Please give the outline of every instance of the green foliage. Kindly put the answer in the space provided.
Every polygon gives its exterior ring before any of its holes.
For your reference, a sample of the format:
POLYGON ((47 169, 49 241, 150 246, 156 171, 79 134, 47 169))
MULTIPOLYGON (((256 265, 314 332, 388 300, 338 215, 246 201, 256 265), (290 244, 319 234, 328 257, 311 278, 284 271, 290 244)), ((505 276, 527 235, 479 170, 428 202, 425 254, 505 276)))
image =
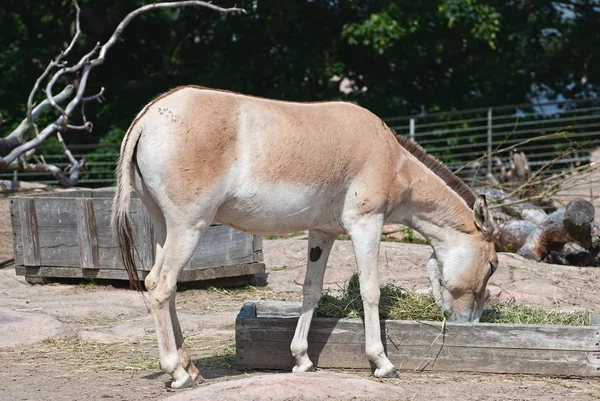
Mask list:
POLYGON ((475 0, 443 0, 438 7, 439 12, 448 20, 448 27, 453 28, 457 23, 464 22, 472 26, 470 32, 474 38, 486 41, 492 49, 496 49, 495 41, 498 33, 500 32, 500 14, 494 6, 475 0))
POLYGON ((365 46, 372 46, 379 54, 383 54, 385 50, 391 47, 395 41, 406 35, 406 30, 400 26, 398 22, 389 16, 385 11, 379 14, 371 14, 367 20, 361 23, 352 23, 344 26, 342 32, 342 38, 347 39, 349 44, 354 45, 361 43, 365 46))
POLYGON ((124 137, 126 131, 117 127, 112 127, 104 136, 100 138, 98 148, 86 155, 85 158, 89 166, 89 171, 95 173, 93 178, 106 178, 111 179, 114 175, 112 171, 115 166, 115 162, 118 156, 119 146, 124 137), (113 146, 105 146, 107 145, 115 145, 113 146))
MULTIPOLYGON (((359 103, 382 117, 527 102, 543 93, 547 99, 594 96, 599 92, 600 54, 596 33, 600 7, 596 0, 575 1, 570 5, 557 1, 438 0, 415 2, 378 1, 374 2, 315 0, 308 1, 242 0, 223 0, 218 5, 243 7, 250 12, 244 16, 223 16, 201 8, 153 11, 133 21, 107 56, 105 64, 93 71, 86 94, 93 94, 102 86, 106 87, 106 102, 101 105, 93 103, 86 106, 86 115, 94 124, 94 133, 69 132, 64 135, 68 143, 115 143, 142 107, 158 94, 178 85, 197 84, 278 99, 309 101, 342 99, 359 103), (342 94, 332 76, 347 77, 366 90, 342 94)), ((0 2, 0 109, 5 121, 0 134, 4 135, 24 118, 26 99, 35 81, 50 60, 68 43, 74 31, 74 12, 70 0, 51 0, 42 2, 0 2)), ((81 25, 83 33, 68 61, 72 63, 92 48, 97 41, 104 42, 127 13, 151 0, 81 0, 81 25)), ((88 160, 104 160, 105 148, 88 155, 88 160)), ((57 83, 55 92, 60 91, 73 77, 66 77, 57 83)), ((44 97, 41 90, 35 100, 39 103, 44 97)), ((56 114, 48 113, 45 121, 50 121, 56 114)), ((80 116, 73 116, 74 123, 80 122, 80 116)), ((446 147, 457 143, 450 139, 446 147)))

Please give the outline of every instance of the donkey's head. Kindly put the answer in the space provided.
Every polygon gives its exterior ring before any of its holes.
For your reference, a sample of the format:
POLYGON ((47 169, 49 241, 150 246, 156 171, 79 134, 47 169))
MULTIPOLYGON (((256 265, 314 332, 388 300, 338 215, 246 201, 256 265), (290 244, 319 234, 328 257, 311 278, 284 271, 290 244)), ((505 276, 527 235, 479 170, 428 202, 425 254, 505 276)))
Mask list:
POLYGON ((428 271, 435 301, 449 321, 469 322, 479 320, 483 311, 487 282, 498 266, 498 261, 493 242, 494 223, 489 213, 485 197, 480 195, 476 200, 473 208, 474 222, 477 230, 470 234, 460 234, 447 239, 443 245, 437 248, 431 257, 428 264, 428 271))

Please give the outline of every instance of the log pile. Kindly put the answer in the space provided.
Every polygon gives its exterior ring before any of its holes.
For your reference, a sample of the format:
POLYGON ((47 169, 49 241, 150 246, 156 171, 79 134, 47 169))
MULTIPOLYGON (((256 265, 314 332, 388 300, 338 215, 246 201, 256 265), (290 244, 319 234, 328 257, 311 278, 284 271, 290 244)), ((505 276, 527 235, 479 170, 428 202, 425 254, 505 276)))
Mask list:
MULTIPOLYGON (((493 205, 492 214, 497 226, 494 235, 496 251, 517 253, 527 259, 565 265, 586 266, 600 266, 600 227, 595 220, 595 208, 588 200, 576 199, 570 202, 563 208, 555 208, 549 203, 523 201, 528 198, 529 193, 515 193, 515 188, 523 188, 522 184, 532 177, 526 156, 522 153, 513 153, 507 168, 500 169, 493 175, 488 174, 488 180, 493 187, 479 191, 487 196, 489 203, 493 205)), ((528 185, 527 192, 538 189, 528 185)))
POLYGON ((523 213, 523 219, 507 220, 498 222, 494 237, 496 251, 514 252, 528 259, 559 264, 586 266, 600 266, 600 228, 594 219, 595 209, 591 202, 581 199, 577 199, 570 202, 565 208, 561 208, 547 215, 543 221, 538 221, 545 211, 538 209, 535 214, 523 213))

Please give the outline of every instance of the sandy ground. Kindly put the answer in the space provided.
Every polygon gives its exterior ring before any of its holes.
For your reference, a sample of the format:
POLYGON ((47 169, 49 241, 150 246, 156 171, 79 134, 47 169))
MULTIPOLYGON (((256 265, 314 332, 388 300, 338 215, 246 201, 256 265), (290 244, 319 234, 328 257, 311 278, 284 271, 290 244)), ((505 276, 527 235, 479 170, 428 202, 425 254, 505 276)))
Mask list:
MULTIPOLYGON (((306 255, 306 241, 296 239, 265 241, 264 248, 267 275, 259 280, 260 286, 242 289, 186 289, 178 293, 178 313, 193 358, 206 380, 194 389, 173 391, 164 387, 169 378, 159 370, 152 318, 140 296, 115 283, 57 283, 41 286, 30 286, 9 267, 0 271, 0 400, 157 400, 171 397, 175 400, 227 399, 246 400, 301 400, 326 399, 345 400, 382 399, 399 400, 600 400, 600 381, 589 379, 562 379, 543 377, 460 373, 402 372, 399 379, 376 380, 366 372, 321 371, 305 375, 292 375, 285 372, 241 372, 233 369, 235 317, 245 299, 299 300, 306 255)), ((489 286, 491 296, 506 301, 514 300, 564 309, 586 308, 600 311, 600 269, 557 266, 530 262, 514 255, 502 254, 500 266, 489 286)), ((428 289, 425 266, 431 250, 428 246, 387 242, 381 247, 381 281, 392 281, 405 287, 424 291, 428 289)), ((338 288, 356 270, 351 243, 339 240, 334 247, 325 280, 327 288, 338 288)), ((0 261, 12 256, 8 202, 0 200, 0 261)))

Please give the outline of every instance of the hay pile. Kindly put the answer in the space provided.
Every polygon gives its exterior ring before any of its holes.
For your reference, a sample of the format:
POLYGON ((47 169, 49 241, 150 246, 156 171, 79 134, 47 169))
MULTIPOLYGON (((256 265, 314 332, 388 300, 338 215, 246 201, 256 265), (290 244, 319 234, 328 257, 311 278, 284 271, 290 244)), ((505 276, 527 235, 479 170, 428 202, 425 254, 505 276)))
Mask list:
MULTIPOLYGON (((424 295, 411 291, 407 291, 393 284, 389 284, 381 287, 380 310, 380 319, 443 321, 444 318, 431 295, 424 295)), ((588 325, 588 316, 586 312, 562 313, 537 307, 520 304, 494 304, 484 311, 481 322, 496 323, 527 324, 553 324, 577 326, 588 325)), ((315 317, 342 318, 363 318, 363 308, 358 275, 354 274, 340 294, 335 296, 325 292, 317 306, 315 313, 315 317)))

